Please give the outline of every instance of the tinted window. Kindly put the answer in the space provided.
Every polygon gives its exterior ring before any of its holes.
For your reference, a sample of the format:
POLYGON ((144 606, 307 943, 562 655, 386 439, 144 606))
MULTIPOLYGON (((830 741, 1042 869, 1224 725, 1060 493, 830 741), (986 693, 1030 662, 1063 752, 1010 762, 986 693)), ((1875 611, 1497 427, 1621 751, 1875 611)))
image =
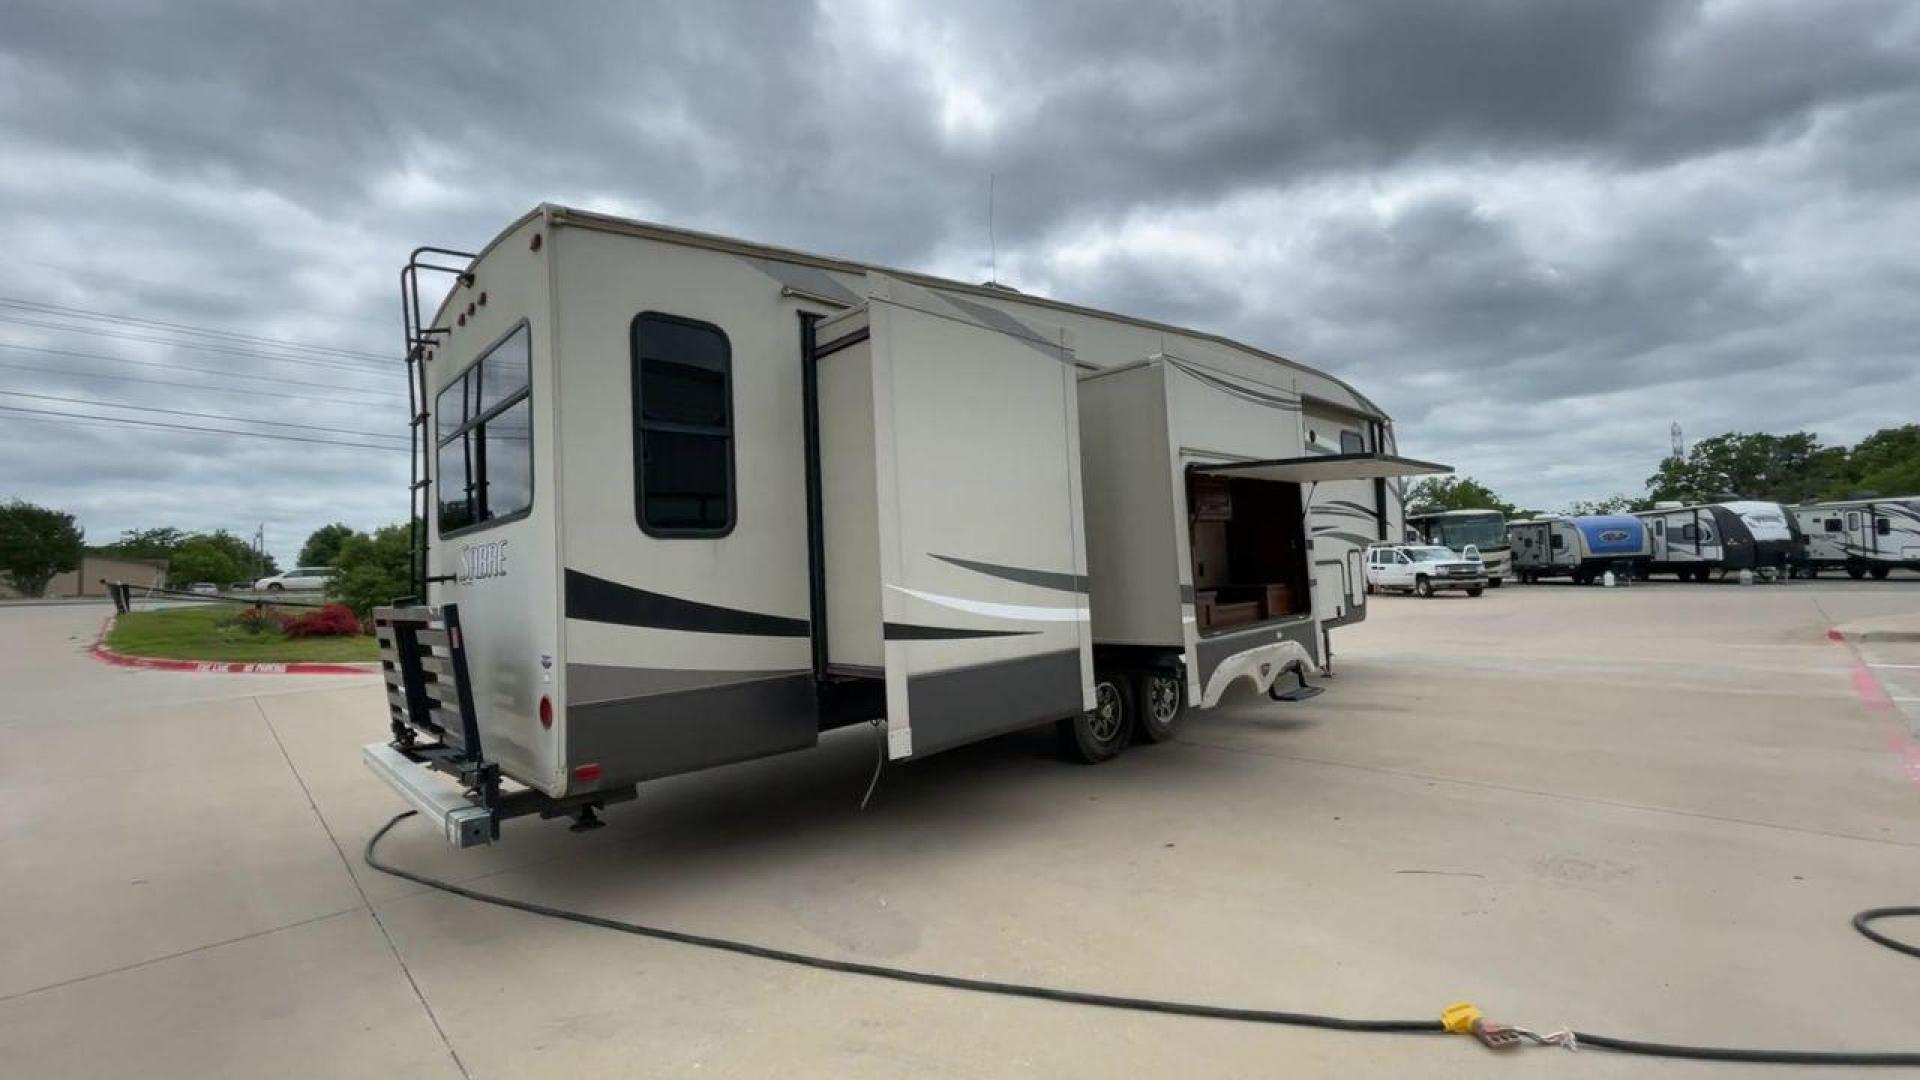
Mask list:
POLYGON ((1877 534, 1883 536, 1890 535, 1891 529, 1891 519, 1884 517, 1876 517, 1875 522, 1875 530, 1877 534))
POLYGON ((1349 431, 1341 431, 1340 436, 1341 453, 1362 453, 1366 450, 1363 436, 1358 433, 1349 431))
POLYGON ((1843 526, 1839 518, 1831 518, 1824 521, 1824 531, 1834 533, 1843 531, 1843 526))
POLYGON ((731 374, 730 343, 718 326, 650 311, 634 319, 631 342, 634 398, 636 509, 639 525, 651 534, 723 536, 733 526, 731 374))
POLYGON ((477 377, 479 385, 474 394, 477 400, 473 411, 475 415, 490 411, 508 400, 524 394, 528 388, 530 376, 530 330, 523 324, 491 350, 468 375, 469 381, 477 377))
POLYGON ((479 520, 513 515, 529 508, 532 502, 531 451, 531 401, 523 394, 517 401, 480 426, 479 431, 483 445, 482 460, 485 466, 482 490, 477 494, 480 507, 479 520))
POLYGON ((530 329, 524 322, 482 356, 436 398, 436 431, 440 439, 435 480, 441 534, 526 512, 532 504, 532 459, 530 381, 530 329))
POLYGON ((1563 534, 1556 533, 1551 535, 1550 540, 1550 546, 1555 549, 1562 549, 1565 545, 1565 538, 1563 534))

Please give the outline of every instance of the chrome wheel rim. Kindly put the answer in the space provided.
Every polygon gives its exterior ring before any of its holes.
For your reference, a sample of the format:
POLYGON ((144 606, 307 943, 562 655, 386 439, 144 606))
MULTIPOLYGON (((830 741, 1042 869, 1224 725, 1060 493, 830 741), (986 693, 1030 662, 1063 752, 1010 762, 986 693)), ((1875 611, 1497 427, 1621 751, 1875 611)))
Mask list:
POLYGON ((1118 735, 1123 718, 1120 694, 1116 685, 1110 682, 1101 682, 1096 689, 1096 705, 1089 717, 1089 730, 1095 739, 1103 743, 1110 742, 1118 735))
POLYGON ((1179 708, 1179 689, 1176 681, 1170 676, 1155 676, 1148 681, 1148 706, 1151 717, 1157 722, 1163 724, 1169 723, 1177 716, 1179 708))

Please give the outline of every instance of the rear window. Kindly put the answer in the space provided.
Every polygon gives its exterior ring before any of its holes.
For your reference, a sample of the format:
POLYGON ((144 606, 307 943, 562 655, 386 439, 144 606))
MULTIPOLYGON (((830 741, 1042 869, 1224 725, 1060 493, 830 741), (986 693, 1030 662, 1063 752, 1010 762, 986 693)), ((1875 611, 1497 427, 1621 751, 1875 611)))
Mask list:
POLYGON ((729 534, 734 524, 733 416, 731 406, 731 350, 727 334, 713 324, 658 312, 645 312, 634 318, 631 333, 636 515, 643 532, 659 537, 715 537, 729 534))
POLYGON ((530 382, 530 327, 524 321, 441 391, 435 402, 435 430, 438 440, 435 473, 441 536, 526 514, 532 503, 532 460, 530 382))

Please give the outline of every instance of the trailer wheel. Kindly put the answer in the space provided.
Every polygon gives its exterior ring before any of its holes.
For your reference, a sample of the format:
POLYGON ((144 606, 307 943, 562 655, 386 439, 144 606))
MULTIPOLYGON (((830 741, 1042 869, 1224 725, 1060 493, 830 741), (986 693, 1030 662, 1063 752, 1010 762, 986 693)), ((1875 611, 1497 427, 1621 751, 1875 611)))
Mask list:
POLYGON ((1483 593, 1483 589, 1479 587, 1470 587, 1465 590, 1467 597, 1474 598, 1480 597, 1483 593))
POLYGON ((1127 744, 1133 722, 1132 693, 1126 679, 1110 672, 1096 673, 1095 708, 1063 719, 1055 726, 1063 745, 1071 757, 1085 764, 1097 764, 1117 756, 1127 744))
POLYGON ((1866 572, 1864 568, 1860 567, 1848 567, 1846 570, 1848 577, 1854 580, 1860 580, 1864 577, 1866 572))
POLYGON ((1136 729, 1142 740, 1151 743, 1162 743, 1174 737, 1185 714, 1184 683, 1178 673, 1169 671, 1149 671, 1138 674, 1134 689, 1138 715, 1136 729))
POLYGON ((1500 577, 1494 577, 1489 580, 1488 587, 1496 589, 1500 588, 1504 579, 1500 577))
POLYGON ((1421 576, 1416 579, 1414 591, 1417 595, 1423 598, 1431 598, 1435 595, 1431 580, 1425 576, 1421 576))
POLYGON ((1889 576, 1890 568, 1886 567, 1873 567, 1869 572, 1874 580, 1885 580, 1889 576))
POLYGON ((1807 565, 1800 568, 1800 576, 1805 579, 1810 580, 1817 579, 1819 572, 1819 568, 1811 565, 1807 565))

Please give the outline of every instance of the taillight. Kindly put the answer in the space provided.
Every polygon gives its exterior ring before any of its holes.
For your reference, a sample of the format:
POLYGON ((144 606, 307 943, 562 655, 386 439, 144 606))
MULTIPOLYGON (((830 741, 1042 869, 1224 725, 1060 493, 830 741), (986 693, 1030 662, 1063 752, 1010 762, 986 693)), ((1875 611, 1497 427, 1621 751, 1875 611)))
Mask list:
POLYGON ((573 771, 573 776, 575 780, 588 783, 598 780, 603 772, 599 763, 590 763, 577 766, 573 771))
POLYGON ((550 729, 553 723, 553 710, 550 697, 543 695, 539 702, 538 709, 538 718, 543 728, 550 729))

